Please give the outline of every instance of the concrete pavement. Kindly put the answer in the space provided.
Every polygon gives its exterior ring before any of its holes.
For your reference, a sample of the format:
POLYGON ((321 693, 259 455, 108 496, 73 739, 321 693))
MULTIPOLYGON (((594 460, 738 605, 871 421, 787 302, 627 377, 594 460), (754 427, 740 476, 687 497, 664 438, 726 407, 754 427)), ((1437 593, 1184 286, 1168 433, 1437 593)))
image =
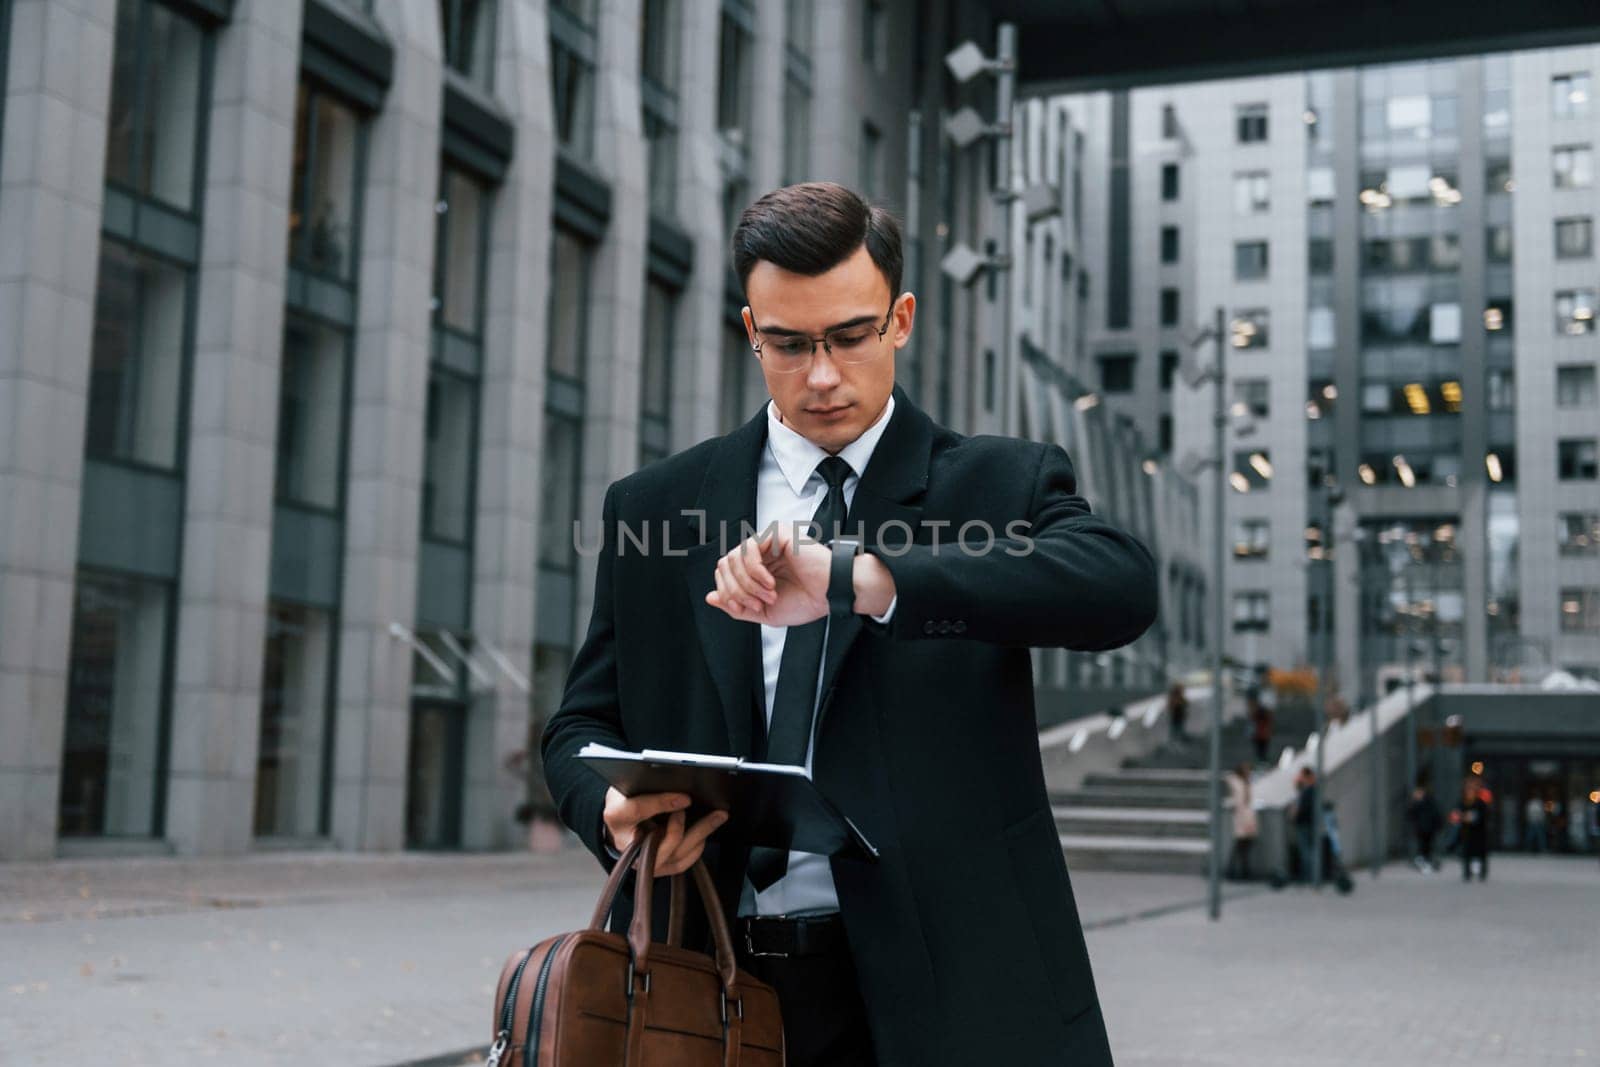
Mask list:
MULTIPOLYGON (((510 948, 586 922, 598 885, 598 867, 574 848, 556 856, 268 854, 227 861, 103 860, 0 866, 0 1063, 32 1065, 115 1054, 118 1063, 176 1065, 193 1063, 389 1065, 438 1057, 442 1065, 485 1040, 497 968, 510 948)), ((1246 888, 1228 900, 1221 925, 1204 919, 1202 880, 1181 876, 1079 872, 1073 877, 1118 1062, 1123 1065, 1452 1064, 1490 1060, 1519 1065, 1600 1063, 1600 987, 1593 962, 1600 957, 1600 866, 1587 862, 1496 857, 1492 882, 1464 886, 1450 872, 1430 878, 1394 866, 1375 884, 1363 876, 1354 896, 1246 888)))

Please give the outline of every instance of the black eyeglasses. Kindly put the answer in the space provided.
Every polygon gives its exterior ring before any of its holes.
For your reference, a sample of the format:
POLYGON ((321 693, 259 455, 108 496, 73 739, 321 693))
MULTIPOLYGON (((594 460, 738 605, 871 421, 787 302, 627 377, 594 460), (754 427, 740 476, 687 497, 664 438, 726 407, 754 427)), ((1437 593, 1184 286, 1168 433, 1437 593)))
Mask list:
POLYGON ((856 365, 871 362, 882 354, 881 345, 869 343, 874 337, 881 343, 891 323, 895 304, 893 300, 881 327, 869 323, 859 323, 836 328, 816 337, 798 333, 768 336, 757 331, 758 340, 753 346, 753 350, 773 372, 783 374, 800 372, 810 367, 817 342, 821 342, 830 357, 844 364, 856 365))

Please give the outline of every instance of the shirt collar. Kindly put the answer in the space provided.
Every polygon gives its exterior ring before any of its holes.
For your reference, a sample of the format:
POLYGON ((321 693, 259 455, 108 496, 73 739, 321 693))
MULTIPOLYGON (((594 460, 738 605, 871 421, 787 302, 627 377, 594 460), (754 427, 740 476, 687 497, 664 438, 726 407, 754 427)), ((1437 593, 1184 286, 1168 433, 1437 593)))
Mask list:
MULTIPOLYGON (((767 407, 768 429, 768 445, 781 472, 796 496, 802 495, 805 486, 828 453, 780 421, 775 405, 770 400, 767 407)), ((856 439, 842 449, 838 454, 850 467, 855 476, 859 477, 865 470, 894 410, 895 400, 891 394, 879 418, 856 439)))

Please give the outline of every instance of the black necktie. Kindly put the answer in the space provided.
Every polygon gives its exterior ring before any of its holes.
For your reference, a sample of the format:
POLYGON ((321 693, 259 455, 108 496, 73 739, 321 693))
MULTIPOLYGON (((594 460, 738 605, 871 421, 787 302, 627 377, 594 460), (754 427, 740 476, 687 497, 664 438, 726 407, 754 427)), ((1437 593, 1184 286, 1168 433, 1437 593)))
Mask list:
MULTIPOLYGON (((788 627, 778 675, 764 758, 765 762, 803 766, 810 741, 827 625, 825 617, 800 626, 788 627)), ((847 516, 843 485, 851 470, 847 462, 834 455, 823 459, 816 469, 828 486, 825 497, 811 520, 820 530, 819 539, 829 543, 847 516)), ((788 851, 759 847, 752 849, 749 870, 751 882, 758 891, 766 889, 787 871, 788 851)))

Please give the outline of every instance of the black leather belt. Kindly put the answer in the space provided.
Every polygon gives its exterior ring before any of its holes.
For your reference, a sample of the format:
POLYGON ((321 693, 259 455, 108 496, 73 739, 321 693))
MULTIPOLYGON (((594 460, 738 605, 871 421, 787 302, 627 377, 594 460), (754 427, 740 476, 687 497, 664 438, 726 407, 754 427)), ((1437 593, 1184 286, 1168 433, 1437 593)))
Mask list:
POLYGON ((844 924, 838 912, 818 915, 797 917, 777 916, 752 916, 739 919, 736 937, 747 956, 759 958, 784 958, 828 955, 847 951, 847 943, 844 924))

